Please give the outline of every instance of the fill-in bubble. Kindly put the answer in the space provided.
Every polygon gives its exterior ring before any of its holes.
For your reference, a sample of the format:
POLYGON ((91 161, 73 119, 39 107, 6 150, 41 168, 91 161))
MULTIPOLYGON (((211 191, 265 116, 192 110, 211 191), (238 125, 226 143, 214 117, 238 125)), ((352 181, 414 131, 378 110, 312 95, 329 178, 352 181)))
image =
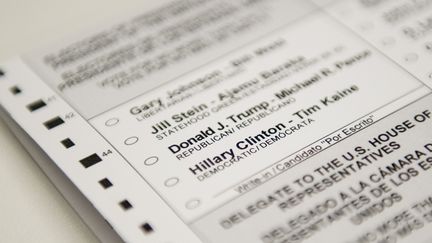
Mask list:
POLYGON ((374 28, 374 24, 371 22, 364 22, 360 24, 359 27, 362 31, 366 31, 370 30, 374 28))
POLYGON ((195 209, 200 206, 201 202, 199 199, 191 199, 193 200, 189 200, 186 204, 187 205, 185 205, 187 209, 195 209))
POLYGON ((125 145, 132 145, 138 142, 139 138, 135 136, 127 138, 124 142, 125 145))
POLYGON ((105 125, 109 127, 110 127, 118 124, 120 120, 117 118, 112 118, 108 120, 105 122, 105 125))
POLYGON ((396 41, 395 38, 391 37, 386 37, 382 39, 381 43, 385 46, 389 46, 393 45, 396 41))
POLYGON ((165 186, 168 187, 172 187, 179 183, 179 181, 180 181, 178 177, 173 177, 166 179, 164 183, 165 186))
POLYGON ((410 63, 415 62, 418 60, 419 56, 415 53, 409 53, 405 55, 404 59, 405 61, 410 63))
POLYGON ((148 158, 144 161, 144 164, 148 166, 156 164, 159 160, 160 159, 156 156, 152 156, 148 158))

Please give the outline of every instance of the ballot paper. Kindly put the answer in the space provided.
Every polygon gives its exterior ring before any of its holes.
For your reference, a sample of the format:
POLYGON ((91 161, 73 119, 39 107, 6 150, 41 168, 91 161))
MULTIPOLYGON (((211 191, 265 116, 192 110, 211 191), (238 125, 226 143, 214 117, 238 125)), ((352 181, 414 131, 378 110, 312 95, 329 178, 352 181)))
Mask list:
POLYGON ((217 243, 279 243, 342 242, 357 243, 432 242, 432 0, 179 0, 160 4, 157 8, 140 10, 121 19, 109 21, 95 29, 85 30, 0 64, 0 102, 2 116, 38 162, 103 242, 122 240, 126 242, 217 243))

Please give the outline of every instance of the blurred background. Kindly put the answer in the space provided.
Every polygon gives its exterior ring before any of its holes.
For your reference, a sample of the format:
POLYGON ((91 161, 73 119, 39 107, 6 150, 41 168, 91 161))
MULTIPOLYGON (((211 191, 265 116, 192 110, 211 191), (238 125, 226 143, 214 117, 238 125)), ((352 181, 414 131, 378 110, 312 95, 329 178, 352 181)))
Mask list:
MULTIPOLYGON (((99 242, 93 234, 75 213, 23 148, 1 120, 0 121, 0 229, 0 242, 28 242, 61 243, 76 242, 84 243, 99 242)), ((106 20, 127 15, 131 12, 152 7, 167 1, 132 0, 114 1, 92 0, 76 0, 72 1, 58 0, 0 0, 0 62, 19 54, 65 37, 77 32, 101 25, 106 20)))

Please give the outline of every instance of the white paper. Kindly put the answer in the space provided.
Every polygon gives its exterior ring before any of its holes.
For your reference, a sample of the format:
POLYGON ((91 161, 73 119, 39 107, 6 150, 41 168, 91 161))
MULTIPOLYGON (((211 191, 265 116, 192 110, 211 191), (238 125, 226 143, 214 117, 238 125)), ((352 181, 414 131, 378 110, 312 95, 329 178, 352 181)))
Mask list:
POLYGON ((430 169, 432 165, 432 122, 430 17, 432 1, 294 1, 242 1, 190 0, 176 2, 78 36, 19 57, 1 66, 4 74, 0 79, 0 103, 9 115, 26 131, 98 210, 126 242, 326 242, 430 242, 432 195, 430 169))

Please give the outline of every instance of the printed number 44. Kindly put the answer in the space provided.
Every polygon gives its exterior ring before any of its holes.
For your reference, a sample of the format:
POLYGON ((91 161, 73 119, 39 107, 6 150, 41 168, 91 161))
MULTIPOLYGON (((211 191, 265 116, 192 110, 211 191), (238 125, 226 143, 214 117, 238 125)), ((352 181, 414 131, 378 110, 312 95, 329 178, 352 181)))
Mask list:
POLYGON ((112 150, 108 149, 108 150, 102 153, 103 158, 104 157, 108 156, 113 153, 112 150))

